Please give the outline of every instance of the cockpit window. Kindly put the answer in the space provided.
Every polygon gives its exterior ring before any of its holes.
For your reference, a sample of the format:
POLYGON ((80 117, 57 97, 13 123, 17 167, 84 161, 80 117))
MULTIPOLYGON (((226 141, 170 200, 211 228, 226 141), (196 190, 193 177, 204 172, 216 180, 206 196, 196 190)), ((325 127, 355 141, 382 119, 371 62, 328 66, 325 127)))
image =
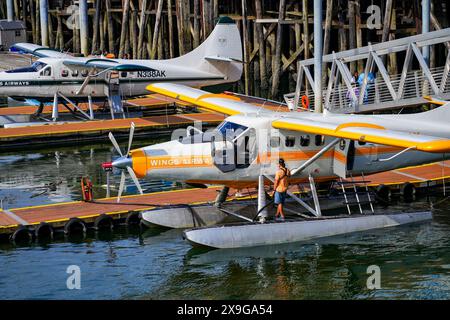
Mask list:
POLYGON ((41 76, 51 76, 52 72, 51 66, 48 66, 44 68, 40 73, 41 76))
POLYGON ((44 63, 39 61, 37 61, 32 64, 32 65, 28 67, 20 68, 12 70, 6 71, 6 73, 22 73, 33 72, 37 72, 44 68, 44 67, 48 65, 44 63))
POLYGON ((217 128, 218 131, 224 136, 230 137, 232 139, 236 137, 247 129, 247 127, 242 125, 227 121, 223 121, 217 128))

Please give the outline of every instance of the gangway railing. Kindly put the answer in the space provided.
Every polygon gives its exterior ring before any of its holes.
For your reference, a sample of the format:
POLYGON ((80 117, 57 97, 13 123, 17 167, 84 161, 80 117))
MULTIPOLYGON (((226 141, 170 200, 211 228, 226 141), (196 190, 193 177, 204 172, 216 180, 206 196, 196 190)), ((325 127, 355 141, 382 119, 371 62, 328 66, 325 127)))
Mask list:
MULTIPOLYGON (((342 113, 365 112, 403 107, 413 106, 429 102, 429 97, 446 100, 450 100, 450 53, 448 49, 450 45, 450 28, 428 33, 331 54, 323 57, 323 63, 332 63, 328 75, 328 82, 321 84, 324 89, 322 93, 324 107, 329 111, 342 113), (430 69, 422 55, 421 48, 425 46, 440 45, 445 45, 447 56, 443 65, 430 69), (389 75, 383 58, 383 55, 404 51, 404 60, 401 74, 389 75), (359 79, 353 79, 347 64, 359 60, 365 60, 364 72, 359 79), (412 69, 413 64, 416 68, 412 69)), ((313 58, 298 62, 298 71, 296 91, 285 96, 286 102, 295 109, 297 107, 302 107, 302 102, 309 101, 309 109, 314 109, 314 80, 310 69, 314 64, 313 58)))

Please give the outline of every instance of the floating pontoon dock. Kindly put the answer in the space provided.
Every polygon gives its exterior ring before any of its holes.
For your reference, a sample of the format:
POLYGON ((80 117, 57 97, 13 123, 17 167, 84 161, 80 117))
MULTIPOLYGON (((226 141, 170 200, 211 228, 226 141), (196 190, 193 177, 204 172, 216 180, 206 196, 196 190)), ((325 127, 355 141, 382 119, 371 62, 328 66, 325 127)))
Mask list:
MULTIPOLYGON (((156 94, 152 94, 145 97, 128 100, 124 102, 124 107, 133 110, 137 109, 145 111, 151 111, 157 109, 165 109, 176 104, 186 106, 187 104, 178 100, 156 94)), ((4 107, 0 108, 0 117, 24 115, 34 115, 38 107, 31 105, 24 106, 4 107)), ((49 105, 45 105, 41 113, 43 115, 51 114, 53 106, 49 105)), ((94 112, 101 110, 103 107, 103 103, 93 102, 93 108, 94 112)), ((68 113, 70 112, 63 104, 59 104, 58 109, 58 113, 68 113)), ((78 105, 84 112, 89 112, 87 103, 82 103, 78 105)), ((107 110, 108 114, 109 110, 107 110)))
POLYGON ((225 118, 222 115, 210 113, 194 113, 190 114, 181 114, 162 116, 153 116, 149 117, 106 120, 64 123, 12 128, 0 128, 0 151, 5 150, 9 150, 14 147, 35 146, 42 144, 46 144, 51 141, 65 143, 84 140, 95 141, 101 140, 105 141, 109 132, 124 132, 128 133, 131 123, 134 122, 136 126, 136 132, 139 136, 139 131, 145 130, 145 133, 164 132, 168 132, 173 129, 190 125, 197 121, 202 121, 204 126, 210 126, 219 124, 225 118))
MULTIPOLYGON (((185 209, 190 206, 194 211, 201 206, 212 206, 221 187, 217 186, 204 189, 189 189, 158 192, 147 194, 122 197, 121 203, 117 203, 115 198, 98 199, 94 202, 77 201, 37 206, 0 210, 0 235, 7 239, 9 235, 24 233, 31 238, 43 230, 63 228, 67 234, 73 231, 90 227, 98 228, 104 226, 112 227, 115 221, 139 221, 141 212, 147 212, 153 210, 175 208, 185 209), (185 199, 190 199, 187 204, 185 199)), ((417 190, 426 193, 428 188, 441 186, 450 179, 450 161, 446 161, 427 165, 412 167, 366 176, 366 181, 370 181, 368 186, 373 188, 382 185, 389 186, 392 191, 399 190, 406 184, 413 184, 417 190)), ((231 196, 227 200, 246 201, 256 199, 254 195, 238 199, 231 196)), ((235 191, 231 190, 229 194, 234 194, 235 191)))

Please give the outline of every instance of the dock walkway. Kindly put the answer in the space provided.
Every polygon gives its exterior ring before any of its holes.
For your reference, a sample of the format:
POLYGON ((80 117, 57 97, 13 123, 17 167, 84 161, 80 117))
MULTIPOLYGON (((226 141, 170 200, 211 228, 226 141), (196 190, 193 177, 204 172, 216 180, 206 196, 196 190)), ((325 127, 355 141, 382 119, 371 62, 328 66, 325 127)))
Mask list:
POLYGON ((91 141, 106 140, 109 132, 128 134, 131 123, 135 123, 137 136, 141 133, 148 135, 157 132, 164 132, 189 125, 193 125, 197 121, 202 121, 203 125, 208 126, 218 125, 224 119, 223 115, 211 113, 192 113, 190 114, 178 114, 159 116, 152 116, 140 118, 132 118, 108 120, 104 120, 42 125, 25 127, 5 128, 0 128, 0 151, 8 151, 14 148, 19 148, 33 145, 34 147, 51 142, 66 144, 86 140, 91 141))
MULTIPOLYGON (((170 106, 176 104, 185 106, 189 105, 187 104, 175 99, 157 94, 152 94, 145 97, 127 100, 124 103, 125 108, 136 109, 141 109, 145 110, 158 108, 170 106)), ((31 105, 26 106, 0 107, 0 116, 23 115, 31 115, 35 113, 38 107, 31 105)), ((94 102, 92 103, 94 112, 99 110, 103 108, 103 103, 94 102)), ((42 114, 52 114, 52 105, 45 105, 42 114)), ((58 109, 58 113, 66 113, 70 112, 63 104, 59 104, 58 109)), ((89 112, 87 103, 81 103, 78 105, 80 109, 86 112, 89 112)))

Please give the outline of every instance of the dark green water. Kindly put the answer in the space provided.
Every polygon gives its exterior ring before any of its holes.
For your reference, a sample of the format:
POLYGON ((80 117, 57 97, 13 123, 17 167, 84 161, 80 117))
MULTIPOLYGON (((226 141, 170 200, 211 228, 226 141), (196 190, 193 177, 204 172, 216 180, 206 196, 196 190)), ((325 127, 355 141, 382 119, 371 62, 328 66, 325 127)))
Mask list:
MULTIPOLYGON (((89 233, 85 239, 65 239, 61 236, 56 242, 21 247, 8 244, 0 244, 0 299, 172 299, 176 298, 199 299, 430 299, 450 299, 450 212, 447 208, 450 202, 444 201, 433 211, 434 217, 432 222, 331 238, 316 242, 237 250, 215 250, 209 251, 194 249, 183 240, 181 231, 152 229, 118 229, 111 233, 89 233), (66 270, 69 265, 78 265, 81 271, 81 289, 69 290, 66 285, 67 276, 66 270), (381 272, 381 289, 369 290, 366 286, 369 265, 379 265, 381 272)), ((79 178, 86 174, 94 180, 96 197, 104 196, 105 191, 101 186, 107 181, 98 164, 111 159, 110 144, 65 148, 60 148, 0 155, 0 198, 5 208, 9 208, 80 199, 79 178), (56 188, 45 188, 50 183, 57 184, 56 188)), ((143 183, 148 190, 180 187, 168 182, 153 181, 143 183)), ((412 204, 398 204, 390 209, 428 208, 429 204, 423 200, 412 204)), ((145 144, 150 141, 136 141, 135 147, 145 144)), ((128 192, 135 191, 130 181, 128 192)), ((114 183, 118 182, 118 176, 113 176, 114 183)))

